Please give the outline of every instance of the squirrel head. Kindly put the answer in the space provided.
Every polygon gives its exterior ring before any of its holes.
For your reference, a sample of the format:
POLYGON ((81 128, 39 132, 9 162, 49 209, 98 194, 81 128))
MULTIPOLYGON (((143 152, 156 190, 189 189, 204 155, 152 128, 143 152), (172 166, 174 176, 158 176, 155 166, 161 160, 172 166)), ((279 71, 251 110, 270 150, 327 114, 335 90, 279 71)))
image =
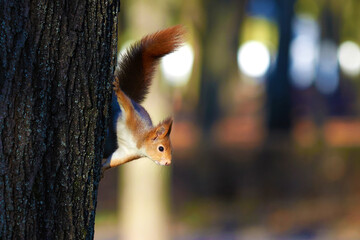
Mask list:
POLYGON ((170 138, 170 135, 173 121, 172 118, 168 118, 151 129, 146 136, 144 141, 145 151, 148 157, 156 163, 162 165, 170 165, 172 157, 172 150, 170 138))

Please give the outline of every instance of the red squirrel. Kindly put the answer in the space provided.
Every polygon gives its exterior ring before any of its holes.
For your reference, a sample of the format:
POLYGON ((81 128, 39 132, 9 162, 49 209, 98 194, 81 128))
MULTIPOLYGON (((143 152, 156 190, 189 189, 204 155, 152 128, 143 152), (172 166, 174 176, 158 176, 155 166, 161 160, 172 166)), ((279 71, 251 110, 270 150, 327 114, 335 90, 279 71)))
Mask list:
POLYGON ((113 83, 115 96, 120 107, 115 126, 117 143, 116 149, 106 160, 102 166, 102 173, 106 170, 131 161, 144 157, 148 158, 160 165, 170 165, 172 157, 172 150, 170 138, 170 134, 173 122, 171 116, 154 127, 148 112, 139 104, 144 100, 149 89, 156 66, 161 58, 165 55, 172 52, 182 45, 183 41, 184 29, 180 26, 175 26, 146 36, 132 46, 123 54, 118 62, 114 75, 115 80, 113 83))

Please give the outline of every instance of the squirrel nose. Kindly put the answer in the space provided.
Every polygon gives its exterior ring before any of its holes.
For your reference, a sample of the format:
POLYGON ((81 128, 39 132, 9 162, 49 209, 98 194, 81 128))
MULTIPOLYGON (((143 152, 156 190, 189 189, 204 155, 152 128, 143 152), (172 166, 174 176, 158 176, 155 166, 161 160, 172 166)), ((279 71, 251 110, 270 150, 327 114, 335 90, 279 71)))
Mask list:
POLYGON ((170 165, 170 161, 166 161, 168 162, 165 162, 165 166, 166 166, 170 165))

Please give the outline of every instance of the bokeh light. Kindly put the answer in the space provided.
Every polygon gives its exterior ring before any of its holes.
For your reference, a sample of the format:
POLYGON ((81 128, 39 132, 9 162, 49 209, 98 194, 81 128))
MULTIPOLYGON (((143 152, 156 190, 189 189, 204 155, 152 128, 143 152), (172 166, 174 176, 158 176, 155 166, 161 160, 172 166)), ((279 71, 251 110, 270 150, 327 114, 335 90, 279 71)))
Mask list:
POLYGON ((270 53, 267 47, 262 43, 258 41, 248 41, 239 48, 237 57, 238 65, 241 71, 246 75, 250 77, 259 78, 263 77, 266 73, 270 65, 270 53))
POLYGON ((315 81, 315 85, 319 92, 326 94, 331 94, 335 92, 338 87, 339 83, 338 71, 337 54, 337 46, 334 41, 328 40, 323 40, 320 46, 320 50, 318 68, 318 72, 317 77, 315 81))
POLYGON ((344 73, 350 76, 355 76, 359 75, 360 71, 360 49, 358 45, 354 42, 350 41, 346 41, 341 44, 338 50, 338 57, 339 63, 341 68, 344 73))
POLYGON ((161 64, 161 69, 164 76, 167 81, 172 85, 177 86, 186 84, 191 74, 194 60, 194 52, 191 46, 186 43, 176 51, 163 57, 161 64))
POLYGON ((311 18, 305 15, 301 15, 296 18, 293 25, 294 29, 294 38, 291 43, 290 50, 291 65, 290 66, 290 74, 292 82, 294 86, 300 89, 304 89, 309 87, 313 83, 315 75, 316 66, 318 55, 318 37, 319 33, 318 24, 311 18))

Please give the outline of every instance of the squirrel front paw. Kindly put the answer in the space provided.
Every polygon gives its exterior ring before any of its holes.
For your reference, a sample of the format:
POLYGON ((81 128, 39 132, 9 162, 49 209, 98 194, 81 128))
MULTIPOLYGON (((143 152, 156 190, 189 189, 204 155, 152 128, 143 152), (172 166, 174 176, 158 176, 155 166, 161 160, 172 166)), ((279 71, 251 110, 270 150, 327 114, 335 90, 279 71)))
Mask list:
POLYGON ((120 90, 120 86, 119 79, 116 77, 115 76, 115 81, 113 81, 113 89, 115 92, 119 90, 120 90))

